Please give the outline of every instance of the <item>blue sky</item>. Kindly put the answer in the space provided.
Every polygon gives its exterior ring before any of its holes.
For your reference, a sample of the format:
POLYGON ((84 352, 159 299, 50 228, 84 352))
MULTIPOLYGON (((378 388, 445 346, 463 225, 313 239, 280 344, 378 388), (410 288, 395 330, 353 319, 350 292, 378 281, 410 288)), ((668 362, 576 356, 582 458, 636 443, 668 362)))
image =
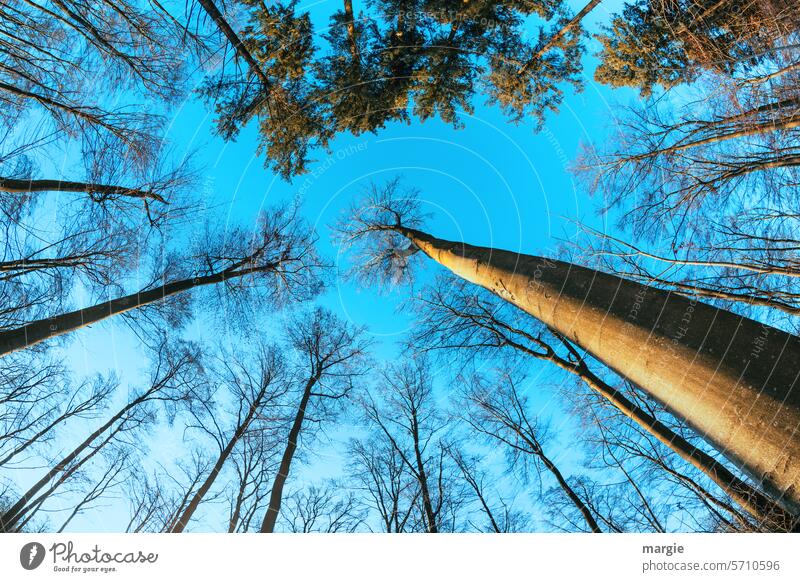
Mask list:
MULTIPOLYGON (((497 108, 478 101, 472 115, 463 114, 459 130, 438 121, 391 125, 376 135, 340 135, 331 143, 331 152, 318 151, 309 173, 288 183, 264 168, 263 159, 256 155, 256 128, 252 124, 231 144, 213 136, 213 115, 196 99, 190 99, 173 114, 166 137, 177 154, 197 149, 196 164, 203 178, 201 194, 209 215, 239 225, 251 224, 261 208, 301 195, 303 215, 316 226, 320 236, 319 251, 345 269, 346 260, 331 243, 329 227, 371 181, 382 181, 401 175, 405 184, 418 189, 430 217, 427 230, 436 236, 533 254, 547 254, 575 232, 574 219, 604 227, 596 213, 597 201, 589 199, 575 182, 567 167, 574 161, 580 144, 601 141, 613 125, 613 102, 635 99, 635 94, 597 85, 591 77, 594 59, 587 56, 585 89, 577 95, 569 87, 559 115, 550 114, 541 132, 533 132, 533 123, 510 124, 497 108)), ((390 360, 398 355, 398 343, 411 324, 408 314, 396 310, 408 293, 404 288, 382 295, 339 278, 319 301, 357 325, 366 325, 376 341, 375 355, 390 360)), ((143 353, 135 337, 122 325, 111 322, 75 333, 69 348, 69 359, 80 373, 113 370, 132 386, 142 379, 143 353)), ((341 440, 352 431, 351 427, 343 426, 331 432, 332 442, 295 476, 312 482, 342 472, 341 440)), ((79 517, 72 523, 72 530, 118 529, 128 508, 119 499, 108 510, 79 517)), ((539 385, 560 377, 534 364, 529 385, 538 406, 548 414, 556 414, 560 403, 552 399, 553 392, 539 385)), ((561 415, 553 430, 563 436, 553 444, 555 460, 563 462, 567 474, 577 467, 578 456, 568 440, 575 427, 561 415)), ((591 31, 622 4, 619 0, 604 1, 585 21, 591 31)), ((340 7, 339 0, 299 4, 299 9, 310 6, 316 22, 327 22, 327 15, 340 7)), ((183 444, 159 438, 150 459, 168 459, 180 454, 183 444)), ((190 336, 213 341, 214 332, 200 319, 189 329, 190 336)), ((433 276, 439 268, 432 263, 426 266, 427 277, 433 276)), ((446 394, 447 382, 440 376, 438 390, 446 394)), ((85 426, 78 426, 74 437, 82 436, 85 426)), ((569 2, 580 10, 584 0, 569 2)), ((589 40, 590 54, 596 44, 589 40)))

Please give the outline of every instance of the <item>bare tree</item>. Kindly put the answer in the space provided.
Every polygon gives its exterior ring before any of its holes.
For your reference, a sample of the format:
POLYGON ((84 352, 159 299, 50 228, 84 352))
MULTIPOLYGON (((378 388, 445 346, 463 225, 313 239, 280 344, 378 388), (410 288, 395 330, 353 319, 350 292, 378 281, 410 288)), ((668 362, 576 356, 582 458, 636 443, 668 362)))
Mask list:
POLYGON ((440 277, 438 284, 420 291, 415 300, 420 319, 408 343, 412 349, 428 351, 445 350, 469 360, 482 355, 497 357, 512 351, 526 357, 548 362, 575 377, 600 398, 591 404, 601 403, 612 406, 622 414, 626 422, 631 422, 707 477, 765 527, 783 531, 792 528, 796 517, 782 509, 778 504, 678 431, 674 430, 653 411, 642 404, 642 399, 622 388, 616 388, 591 369, 587 356, 557 332, 548 329, 511 306, 487 293, 476 290, 465 282, 448 277, 440 277))
POLYGON ((795 404, 793 387, 799 380, 792 371, 800 365, 800 338, 714 306, 677 296, 654 287, 567 262, 438 239, 404 224, 418 222, 413 194, 398 194, 396 181, 374 190, 368 200, 359 202, 338 229, 345 241, 372 257, 357 267, 385 274, 404 272, 416 253, 427 256, 460 277, 485 288, 522 309, 646 391, 697 430, 711 443, 750 475, 771 495, 792 512, 798 508, 793 488, 800 465, 792 462, 800 448, 796 428, 800 423, 800 401, 795 404), (762 418, 770 433, 749 423, 762 418), (787 462, 776 468, 775 455, 787 462), (748 410, 747 419, 737 411, 748 410), (764 393, 776 395, 765 399, 764 393))
POLYGON ((414 525, 423 521, 417 514, 419 507, 420 490, 418 480, 413 477, 398 451, 383 433, 376 433, 366 440, 352 440, 349 447, 351 460, 349 464, 354 480, 354 485, 368 501, 366 502, 379 518, 380 530, 389 533, 400 533, 413 530, 414 525))
POLYGON ((354 386, 354 381, 366 371, 365 360, 369 343, 365 338, 363 331, 341 320, 328 310, 317 308, 311 312, 299 315, 286 328, 287 337, 295 356, 295 369, 293 382, 298 400, 291 408, 293 412, 289 418, 289 427, 281 460, 271 486, 270 500, 261 527, 261 533, 273 533, 280 513, 284 489, 301 439, 312 439, 313 432, 307 425, 319 427, 333 419, 335 413, 348 397, 354 386))
MULTIPOLYGON (((434 399, 431 372, 423 360, 414 360, 387 367, 381 374, 379 398, 368 396, 364 403, 365 415, 379 436, 379 442, 385 439, 390 453, 383 449, 383 462, 400 460, 415 483, 411 490, 420 507, 419 513, 408 511, 401 521, 399 511, 402 498, 402 472, 396 467, 383 467, 392 472, 381 478, 381 484, 372 476, 375 487, 370 488, 373 496, 389 493, 386 499, 379 497, 380 509, 387 527, 394 527, 396 532, 401 522, 405 528, 432 533, 455 531, 458 527, 458 513, 465 499, 454 476, 455 472, 446 441, 447 420, 437 409, 434 399), (392 502, 391 511, 387 511, 387 501, 392 502), (415 517, 417 522, 407 522, 415 517)), ((361 453, 362 462, 370 459, 361 453)), ((376 470, 365 463, 365 469, 376 470)))
POLYGON ((241 446, 234 453, 232 460, 236 473, 236 479, 233 484, 229 496, 230 514, 228 528, 228 533, 256 531, 260 524, 260 518, 267 505, 270 493, 269 488, 271 477, 276 473, 282 452, 278 446, 280 435, 280 424, 270 431, 264 429, 254 434, 246 435, 241 446))
POLYGON ((32 362, 46 364, 38 369, 27 368, 31 361, 18 359, 3 367, 4 388, 0 398, 2 409, 0 413, 0 424, 3 428, 3 435, 0 439, 0 466, 12 466, 20 461, 20 457, 33 447, 52 440, 63 423, 80 419, 89 420, 98 416, 116 387, 116 383, 99 375, 72 387, 63 370, 55 364, 34 360, 32 362), (24 363, 25 369, 16 368, 24 363))
POLYGON ((198 422, 196 427, 209 435, 216 443, 219 449, 219 453, 207 476, 186 505, 170 530, 173 534, 183 532, 194 514, 225 467, 235 448, 250 432, 262 430, 258 425, 261 419, 269 419, 272 415, 269 410, 283 394, 286 390, 282 357, 275 347, 263 346, 252 362, 242 361, 232 358, 223 362, 224 376, 223 381, 230 391, 235 411, 232 415, 235 420, 232 428, 223 428, 217 420, 217 411, 211 408, 212 399, 202 402, 202 415, 195 416, 198 422))
POLYGON ((468 379, 465 395, 467 401, 471 406, 469 412, 462 417, 477 432, 494 440, 508 448, 512 461, 526 461, 529 457, 535 460, 534 466, 537 471, 545 470, 551 474, 560 488, 580 513, 584 521, 584 527, 595 533, 602 533, 596 517, 555 463, 546 453, 542 444, 546 434, 546 427, 536 418, 531 416, 527 410, 527 399, 519 393, 518 382, 508 372, 500 374, 493 382, 475 375, 468 379))
POLYGON ((321 486, 310 485, 303 489, 298 490, 288 495, 283 503, 280 522, 283 530, 294 533, 308 533, 312 532, 331 533, 354 533, 363 522, 364 516, 356 498, 350 491, 339 495, 341 488, 335 483, 326 483, 321 486))
POLYGON ((75 517, 86 511, 101 507, 103 498, 109 496, 109 490, 112 491, 126 481, 127 477, 126 472, 135 461, 131 457, 130 452, 126 448, 114 447, 106 451, 104 467, 97 472, 99 478, 94 475, 87 480, 92 484, 80 500, 75 503, 66 519, 62 523, 56 533, 61 533, 65 530, 75 517))
POLYGON ((151 421, 155 411, 149 410, 150 404, 160 402, 173 414, 177 407, 191 402, 198 397, 199 382, 198 355, 196 348, 186 345, 172 349, 164 345, 153 368, 150 385, 146 390, 139 392, 105 422, 59 460, 12 505, 0 517, 0 530, 12 531, 24 525, 53 492, 104 448, 125 433, 151 421))
POLYGON ((132 294, 120 297, 89 307, 34 321, 20 327, 0 332, 0 356, 35 345, 50 338, 62 335, 113 316, 163 301, 171 297, 196 288, 221 284, 229 293, 241 289, 250 282, 261 284, 261 299, 266 305, 279 303, 288 299, 303 299, 318 293, 320 286, 316 271, 320 264, 313 247, 314 236, 295 214, 294 210, 285 208, 262 216, 257 230, 249 236, 234 228, 222 239, 205 240, 193 262, 196 270, 192 275, 165 281, 154 281, 153 285, 132 294))
POLYGON ((487 523, 483 525, 474 523, 470 520, 470 525, 479 532, 510 533, 526 530, 528 518, 524 513, 513 509, 508 501, 498 494, 492 491, 486 472, 480 468, 478 458, 466 455, 460 448, 450 445, 448 451, 461 473, 464 480, 472 492, 479 507, 479 511, 484 517, 487 523))

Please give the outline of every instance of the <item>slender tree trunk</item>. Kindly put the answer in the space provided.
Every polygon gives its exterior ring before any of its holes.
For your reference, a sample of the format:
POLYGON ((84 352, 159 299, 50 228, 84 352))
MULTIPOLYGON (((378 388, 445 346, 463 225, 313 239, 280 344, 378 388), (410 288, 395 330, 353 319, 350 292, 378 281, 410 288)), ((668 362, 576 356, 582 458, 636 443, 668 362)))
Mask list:
POLYGON ((21 327, 0 332, 0 357, 21 349, 27 348, 54 337, 65 334, 122 313, 163 300, 168 297, 197 287, 215 284, 261 270, 266 270, 266 268, 253 268, 230 272, 225 271, 205 276, 171 282, 162 286, 117 298, 89 307, 32 322, 21 327))
POLYGON ((306 413, 306 408, 310 400, 312 389, 319 379, 319 373, 308 380, 306 384, 288 436, 286 446, 277 472, 273 481, 269 504, 261 528, 261 533, 273 533, 280 511, 283 490, 288 477, 306 413))
POLYGON ((628 157, 623 161, 638 161, 661 155, 682 151, 696 147, 743 137, 772 133, 778 131, 784 131, 800 127, 800 115, 791 115, 790 117, 778 120, 762 122, 757 124, 747 126, 734 130, 716 134, 708 137, 686 142, 680 142, 674 145, 641 154, 628 157))
POLYGON ((795 154, 775 156, 775 158, 749 161, 743 164, 721 172, 721 176, 727 180, 760 171, 779 168, 800 166, 800 155, 795 154))
POLYGON ((121 196, 145 199, 150 199, 165 203, 164 198, 157 194, 149 191, 106 184, 77 182, 48 179, 35 180, 31 179, 19 179, 0 177, 0 191, 11 193, 26 193, 47 191, 60 192, 93 193, 109 196, 121 196))
POLYGON ((422 457, 416 411, 414 411, 412 421, 412 436, 413 440, 417 479, 419 483, 422 499, 423 507, 428 523, 428 533, 438 533, 438 521, 436 512, 434 512, 429 487, 427 474, 422 457))
POLYGON ((85 122, 105 128, 111 132, 119 135, 121 128, 115 127, 102 119, 103 113, 98 110, 93 110, 89 108, 85 108, 54 100, 45 96, 22 89, 6 83, 0 82, 0 91, 4 91, 18 97, 34 100, 46 108, 59 110, 85 122))
POLYGON ((523 75, 536 61, 540 59, 562 38, 573 28, 580 24, 584 17, 588 15, 602 0, 590 0, 572 19, 546 42, 518 71, 518 75, 523 75))
POLYGON ((259 77, 260 80, 265 88, 270 88, 272 83, 263 71, 259 64, 229 24, 223 15, 218 9, 212 0, 198 0, 198 2, 215 23, 222 33, 223 33, 239 56, 246 62, 252 73, 259 77))
POLYGON ((246 483, 244 479, 240 482, 235 503, 231 516, 229 520, 228 533, 234 533, 238 525, 240 519, 242 506, 244 501, 244 490, 246 483))
POLYGON ((351 55, 356 63, 360 63, 360 55, 358 47, 358 42, 356 30, 354 13, 353 11, 352 0, 344 0, 344 12, 350 45, 351 55))
POLYGON ((105 423, 93 432, 75 448, 55 465, 38 481, 27 490, 25 494, 0 517, 0 532, 8 532, 25 514, 25 507, 54 477, 63 471, 98 438, 131 410, 149 398, 161 385, 157 385, 124 406, 105 423))
POLYGON ((532 315, 585 350, 666 406, 753 478, 791 513, 800 511, 800 338, 734 313, 626 279, 561 261, 437 239, 423 232, 398 226, 390 228, 405 236, 414 246, 455 274, 494 293, 532 315))
POLYGON ((590 529, 594 533, 603 533, 589 509, 577 493, 571 487, 561 473, 557 466, 541 451, 537 456, 540 458, 547 468, 556 479, 561 488, 579 511, 583 517, 590 529))
POLYGON ((236 428, 233 434, 219 456, 206 479, 186 507, 171 529, 171 533, 182 533, 200 504, 202 500, 211 488, 226 462, 236 445, 246 432, 258 409, 263 392, 262 392, 258 399, 254 400, 248 410, 246 417, 236 428))

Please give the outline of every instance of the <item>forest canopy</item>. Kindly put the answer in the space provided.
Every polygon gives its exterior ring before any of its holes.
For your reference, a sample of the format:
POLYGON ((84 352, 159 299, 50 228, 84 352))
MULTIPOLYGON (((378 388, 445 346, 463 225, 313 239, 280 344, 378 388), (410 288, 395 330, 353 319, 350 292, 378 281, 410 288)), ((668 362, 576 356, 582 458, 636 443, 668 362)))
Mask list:
POLYGON ((328 0, 317 3, 251 0, 8 0, 0 9, 0 532, 244 532, 786 532, 800 529, 800 238, 800 6, 777 0, 328 0))

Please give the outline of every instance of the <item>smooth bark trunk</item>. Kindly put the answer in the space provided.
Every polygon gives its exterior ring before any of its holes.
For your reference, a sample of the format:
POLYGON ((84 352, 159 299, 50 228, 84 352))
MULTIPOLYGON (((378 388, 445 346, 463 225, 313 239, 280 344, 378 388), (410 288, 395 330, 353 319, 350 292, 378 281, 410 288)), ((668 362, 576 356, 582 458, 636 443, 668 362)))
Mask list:
POLYGON ((409 239, 417 248, 455 274, 494 293, 532 315, 593 355, 613 370, 635 383, 679 418, 683 419, 700 435, 749 475, 792 514, 800 510, 800 338, 734 313, 626 279, 562 261, 436 239, 423 232, 398 226, 391 228, 409 239))
MULTIPOLYGON (((549 361, 564 370, 577 376, 588 386, 641 428, 692 466, 704 474, 748 513, 760 521, 766 521, 783 529, 794 529, 797 518, 789 513, 761 492, 735 475, 713 457, 693 444, 637 405, 622 393, 594 374, 582 360, 573 362, 557 356, 543 356, 512 340, 504 337, 509 346, 531 356, 549 361)), ((517 330, 520 334, 525 335, 523 331, 517 330)))

